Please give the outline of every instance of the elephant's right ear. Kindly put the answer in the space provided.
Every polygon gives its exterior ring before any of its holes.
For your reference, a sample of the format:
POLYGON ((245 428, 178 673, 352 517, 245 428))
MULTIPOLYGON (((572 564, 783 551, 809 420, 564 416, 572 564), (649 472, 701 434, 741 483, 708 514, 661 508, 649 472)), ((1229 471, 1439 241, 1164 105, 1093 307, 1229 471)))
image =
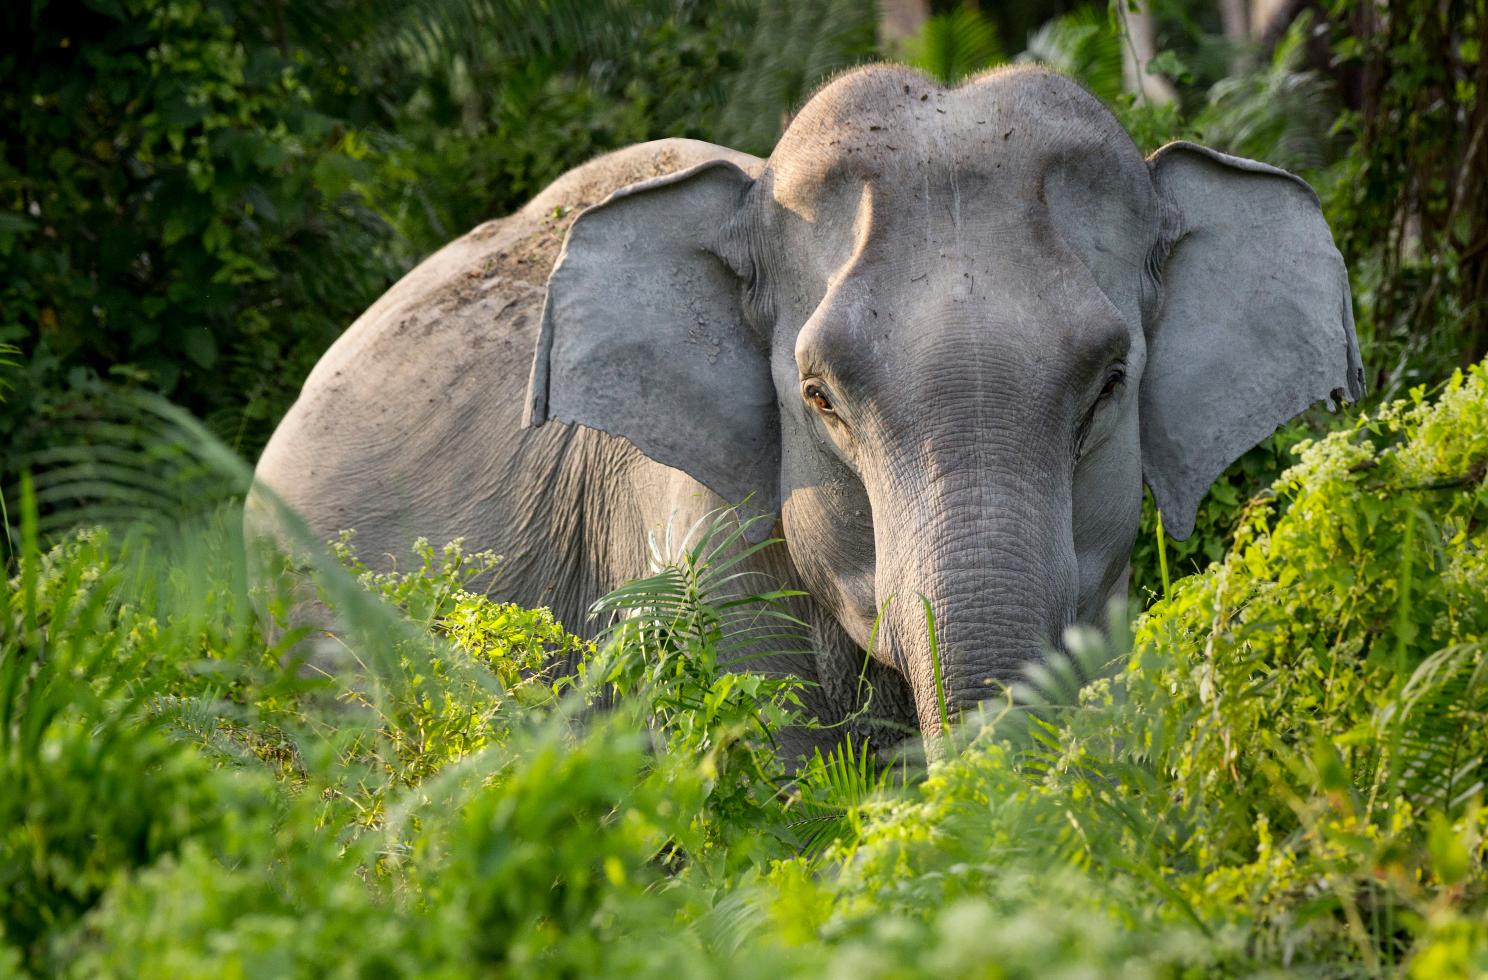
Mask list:
POLYGON ((744 319, 741 281, 716 252, 721 232, 738 212, 752 178, 731 162, 711 161, 688 170, 625 187, 577 217, 550 277, 530 382, 526 425, 539 426, 550 419, 584 425, 626 439, 649 458, 683 471, 732 504, 750 497, 750 511, 772 513, 778 509, 779 428, 776 395, 766 352, 744 319))

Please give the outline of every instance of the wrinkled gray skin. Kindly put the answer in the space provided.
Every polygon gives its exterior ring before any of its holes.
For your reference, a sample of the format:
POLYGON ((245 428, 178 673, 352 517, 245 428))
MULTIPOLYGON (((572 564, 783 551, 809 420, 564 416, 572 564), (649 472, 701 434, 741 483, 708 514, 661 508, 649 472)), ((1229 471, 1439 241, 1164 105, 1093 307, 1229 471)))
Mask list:
POLYGON ((414 535, 493 549, 508 558, 489 592, 525 604, 549 604, 564 623, 583 629, 585 607, 610 587, 645 572, 645 535, 747 497, 786 540, 755 565, 815 597, 802 606, 821 653, 785 666, 821 683, 810 705, 826 721, 851 712, 875 616, 888 603, 873 654, 874 710, 933 733, 941 726, 920 595, 935 609, 947 700, 954 709, 984 697, 1078 621, 1096 621, 1124 580, 1146 479, 1174 536, 1187 537, 1199 499, 1229 462, 1318 399, 1355 400, 1363 393, 1345 270, 1310 188, 1285 172, 1188 144, 1172 144, 1145 160, 1108 110, 1074 82, 1038 69, 1000 70, 948 91, 909 69, 872 66, 835 79, 802 109, 767 162, 690 140, 642 144, 567 174, 516 216, 482 226, 428 260, 376 303, 323 358, 267 449, 257 472, 324 536, 354 526, 363 556, 404 555, 414 535), (552 266, 565 221, 554 209, 583 209, 552 266))

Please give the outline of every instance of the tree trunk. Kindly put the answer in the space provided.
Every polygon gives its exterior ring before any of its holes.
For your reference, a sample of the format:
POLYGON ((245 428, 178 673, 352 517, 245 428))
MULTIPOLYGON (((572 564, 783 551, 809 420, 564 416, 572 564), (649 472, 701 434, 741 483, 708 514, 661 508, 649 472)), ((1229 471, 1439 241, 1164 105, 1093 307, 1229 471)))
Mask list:
POLYGON ((1297 13, 1306 4, 1291 0, 1250 0, 1248 14, 1249 31, 1252 39, 1264 39, 1279 23, 1281 31, 1294 20, 1297 13))
POLYGON ((1249 0, 1220 0, 1220 10, 1223 33, 1231 48, 1230 68, 1231 74, 1238 74, 1244 71, 1250 59, 1250 47, 1253 40, 1251 14, 1249 0))
POLYGON ((890 51, 906 38, 916 34, 930 15, 930 0, 879 0, 878 36, 881 48, 890 51))
POLYGON ((1128 91, 1155 103, 1167 103, 1175 100, 1176 94, 1170 83, 1160 76, 1147 74, 1147 66, 1157 54, 1154 22, 1147 4, 1140 1, 1134 11, 1125 1, 1120 4, 1124 27, 1123 58, 1125 83, 1128 91))

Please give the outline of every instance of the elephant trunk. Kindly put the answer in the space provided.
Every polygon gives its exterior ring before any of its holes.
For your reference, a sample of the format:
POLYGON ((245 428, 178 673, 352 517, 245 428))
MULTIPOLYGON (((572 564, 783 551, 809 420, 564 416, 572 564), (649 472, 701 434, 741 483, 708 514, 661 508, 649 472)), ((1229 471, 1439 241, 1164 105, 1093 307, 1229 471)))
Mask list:
POLYGON ((913 689, 921 732, 934 735, 943 729, 943 720, 1001 691, 1028 662, 1042 659, 1074 619, 1077 597, 1077 564, 1074 556, 1069 478, 1034 478, 1025 467, 1011 479, 945 478, 911 490, 898 500, 885 501, 888 520, 876 553, 898 558, 877 568, 877 599, 884 612, 879 655, 903 672, 913 689), (926 613, 926 604, 933 615, 933 637, 926 613))

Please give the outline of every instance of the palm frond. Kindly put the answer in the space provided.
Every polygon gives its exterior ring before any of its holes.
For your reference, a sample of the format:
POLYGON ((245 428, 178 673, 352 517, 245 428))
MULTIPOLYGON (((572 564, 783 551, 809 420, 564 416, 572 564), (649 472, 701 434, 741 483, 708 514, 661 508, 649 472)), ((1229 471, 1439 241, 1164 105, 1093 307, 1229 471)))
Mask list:
POLYGON ((955 11, 930 17, 918 33, 905 41, 902 53, 906 62, 925 71, 945 84, 954 84, 967 76, 999 64, 1003 59, 995 24, 977 9, 959 6, 955 11))
POLYGON ((1276 48, 1271 62, 1247 73, 1222 79, 1209 90, 1208 103, 1194 122, 1206 142, 1226 152, 1263 161, 1285 169, 1299 172, 1318 169, 1329 161, 1335 146, 1330 133, 1340 107, 1332 83, 1316 72, 1303 69, 1311 17, 1304 15, 1293 24, 1276 48))
POLYGON ((768 920, 757 906, 756 897, 752 892, 740 889, 725 894, 697 921, 696 926, 699 936, 707 947, 719 954, 726 961, 733 960, 749 939, 758 934, 768 920))
POLYGON ((41 507, 40 530, 45 534, 91 524, 172 527, 191 515, 202 515, 228 500, 241 497, 251 479, 251 471, 189 415, 162 398, 143 391, 99 388, 74 417, 61 420, 55 426, 57 443, 17 460, 18 468, 33 472, 37 501, 41 507))
POLYGON ((1048 21, 1029 36, 1026 49, 1015 60, 1020 63, 1042 64, 1078 80, 1104 101, 1114 103, 1122 96, 1124 89, 1121 38, 1102 9, 1095 7, 1084 7, 1048 21))
POLYGON ((715 140, 748 152, 764 154, 772 148, 794 112, 817 85, 837 71, 877 57, 875 30, 877 11, 873 0, 829 0, 813 4, 786 4, 739 0, 740 26, 747 40, 738 75, 730 82, 715 128, 715 140))
POLYGON ((759 572, 738 568, 765 548, 779 544, 776 538, 749 545, 745 538, 748 528, 767 518, 740 519, 735 508, 722 508, 699 519, 678 537, 670 522, 659 541, 654 534, 649 538, 653 575, 620 586, 594 603, 590 615, 612 617, 613 629, 628 621, 631 627, 686 637, 714 648, 736 651, 743 647, 757 647, 762 639, 794 639, 793 649, 804 648, 806 624, 785 609, 784 602, 803 593, 773 587, 759 572), (764 635, 761 630, 772 625, 781 631, 764 635), (756 592, 748 588, 755 583, 762 587, 756 592))
POLYGON ((19 348, 11 344, 0 342, 0 403, 4 402, 6 392, 13 388, 13 382, 6 376, 9 371, 19 367, 20 363, 18 359, 21 352, 19 348))
POLYGON ((1488 660, 1483 643, 1466 643, 1445 648, 1427 657, 1413 672, 1396 698, 1391 699, 1376 715, 1380 743, 1391 753, 1384 774, 1390 783, 1384 789, 1405 796, 1423 806, 1455 813, 1470 799, 1481 794, 1488 779, 1488 758, 1474 748, 1481 743, 1474 735, 1488 723, 1488 660))
POLYGON ((799 795, 797 805, 802 815, 789 824, 798 837, 798 852, 810 861, 818 858, 834 843, 851 847, 857 836, 857 813, 865 804, 884 795, 894 785, 895 775, 899 773, 902 789, 906 769, 878 765, 868 741, 857 742, 849 735, 824 756, 819 748, 798 774, 796 784, 799 795))

